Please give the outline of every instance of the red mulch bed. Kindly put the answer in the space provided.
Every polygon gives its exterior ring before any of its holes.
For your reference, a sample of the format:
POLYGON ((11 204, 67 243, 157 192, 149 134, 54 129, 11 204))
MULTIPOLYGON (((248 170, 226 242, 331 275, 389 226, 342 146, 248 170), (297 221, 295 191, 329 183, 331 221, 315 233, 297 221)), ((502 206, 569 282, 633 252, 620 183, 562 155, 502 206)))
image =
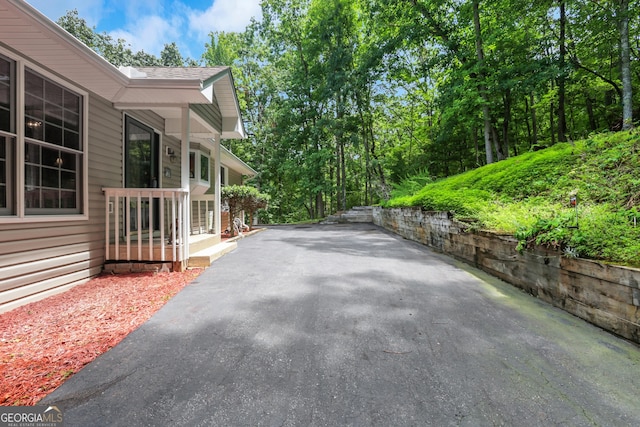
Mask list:
POLYGON ((0 314, 0 406, 33 405, 98 356, 116 345, 127 335, 147 320, 171 298, 203 271, 203 269, 192 269, 181 273, 146 273, 119 275, 102 275, 60 294, 0 314))

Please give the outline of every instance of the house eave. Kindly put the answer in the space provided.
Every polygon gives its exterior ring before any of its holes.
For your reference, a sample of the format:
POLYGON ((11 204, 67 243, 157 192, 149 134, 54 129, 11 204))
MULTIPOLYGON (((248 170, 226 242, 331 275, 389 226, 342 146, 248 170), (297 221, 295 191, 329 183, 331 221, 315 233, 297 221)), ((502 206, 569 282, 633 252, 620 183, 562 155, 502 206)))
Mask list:
POLYGON ((221 156, 221 163, 225 166, 229 167, 234 170, 246 176, 252 177, 257 175, 257 172, 229 150, 222 145, 220 146, 221 156))
POLYGON ((26 57, 44 66, 48 66, 52 59, 56 60, 56 66, 52 70, 90 91, 109 100, 121 87, 128 84, 129 79, 114 66, 107 61, 57 24, 46 17, 36 9, 22 0, 5 0, 6 7, 6 15, 2 17, 13 25, 4 25, 0 32, 0 38, 5 46, 26 57), (95 84, 97 79, 102 80, 100 85, 95 84))

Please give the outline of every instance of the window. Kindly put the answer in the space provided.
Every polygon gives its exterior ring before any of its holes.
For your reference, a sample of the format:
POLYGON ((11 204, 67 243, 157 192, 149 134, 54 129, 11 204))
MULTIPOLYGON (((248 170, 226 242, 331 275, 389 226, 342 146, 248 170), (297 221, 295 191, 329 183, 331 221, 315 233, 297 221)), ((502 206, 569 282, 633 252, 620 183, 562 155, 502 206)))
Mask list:
POLYGON ((15 139, 7 136, 3 136, 0 132, 0 215, 11 215, 15 210, 14 206, 13 187, 13 171, 14 157, 13 153, 15 144, 15 139))
POLYGON ((12 59, 3 52, 0 56, 0 216, 2 221, 37 219, 41 221, 44 215, 54 219, 67 220, 69 215, 85 214, 86 192, 85 172, 86 152, 84 129, 86 108, 84 95, 20 60, 12 59))
POLYGON ((200 180, 206 182, 210 182, 209 175, 210 170, 209 165, 209 157, 201 153, 200 158, 200 180))
POLYGON ((190 191, 194 195, 200 195, 206 193, 211 186, 210 179, 210 151, 200 144, 192 142, 190 145, 189 160, 190 191))
POLYGON ((13 188, 14 186, 15 142, 15 62, 1 55, 0 56, 0 215, 9 215, 15 212, 13 188))
POLYGON ((197 179, 202 182, 206 183, 210 183, 210 173, 209 158, 208 153, 206 153, 199 151, 190 151, 189 156, 189 175, 190 179, 197 179), (196 176, 196 170, 200 171, 198 179, 196 176), (199 153, 199 164, 196 160, 199 153))
POLYGON ((81 114, 82 100, 81 96, 69 90, 29 69, 25 69, 24 76, 24 135, 25 139, 24 176, 24 205, 26 214, 72 214, 81 212, 81 180, 83 152, 81 133, 81 114))
POLYGON ((225 186, 227 183, 227 175, 226 177, 227 170, 224 166, 220 166, 220 184, 221 186, 225 186))
POLYGON ((3 131, 11 133, 15 132, 15 119, 14 115, 15 107, 15 63, 7 58, 0 55, 0 131, 3 131))

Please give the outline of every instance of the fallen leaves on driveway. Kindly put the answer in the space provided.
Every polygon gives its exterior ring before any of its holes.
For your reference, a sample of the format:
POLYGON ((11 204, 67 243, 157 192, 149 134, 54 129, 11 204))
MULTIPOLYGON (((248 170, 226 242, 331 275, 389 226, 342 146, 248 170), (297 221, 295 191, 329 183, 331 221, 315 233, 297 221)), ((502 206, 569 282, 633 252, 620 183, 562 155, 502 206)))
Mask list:
POLYGON ((181 273, 144 273, 121 275, 102 275, 60 294, 0 314, 0 405, 33 405, 98 356, 116 345, 127 335, 147 320, 174 295, 201 273, 203 269, 191 269, 181 273))

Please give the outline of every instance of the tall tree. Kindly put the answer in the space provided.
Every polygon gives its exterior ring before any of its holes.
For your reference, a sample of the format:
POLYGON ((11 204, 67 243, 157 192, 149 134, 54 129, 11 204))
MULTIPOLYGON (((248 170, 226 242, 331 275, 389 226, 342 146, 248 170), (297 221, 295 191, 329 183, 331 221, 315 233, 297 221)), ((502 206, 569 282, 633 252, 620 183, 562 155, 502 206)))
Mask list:
POLYGON ((481 82, 484 77, 484 54, 482 42, 482 36, 480 24, 479 7, 479 0, 473 0, 473 14, 474 28, 476 43, 476 54, 480 68, 479 79, 480 80, 479 89, 480 95, 482 99, 482 111, 484 126, 484 134, 486 157, 486 163, 488 164, 493 163, 493 153, 491 145, 491 119, 489 111, 489 105, 486 92, 487 90, 485 84, 481 82))
POLYGON ((621 68, 622 90, 622 129, 627 130, 633 127, 633 94, 631 77, 630 56, 629 33, 629 0, 619 0, 619 10, 618 8, 619 21, 621 68))
POLYGON ((559 66, 558 89, 558 142, 564 142, 568 141, 566 135, 567 131, 565 102, 566 94, 566 69, 566 28, 567 24, 566 11, 566 0, 558 0, 559 4, 559 26, 560 30, 559 43, 559 66))
POLYGON ((185 61, 180 53, 178 48, 175 42, 169 44, 165 44, 163 49, 160 54, 160 61, 163 66, 181 67, 185 65, 185 61))

